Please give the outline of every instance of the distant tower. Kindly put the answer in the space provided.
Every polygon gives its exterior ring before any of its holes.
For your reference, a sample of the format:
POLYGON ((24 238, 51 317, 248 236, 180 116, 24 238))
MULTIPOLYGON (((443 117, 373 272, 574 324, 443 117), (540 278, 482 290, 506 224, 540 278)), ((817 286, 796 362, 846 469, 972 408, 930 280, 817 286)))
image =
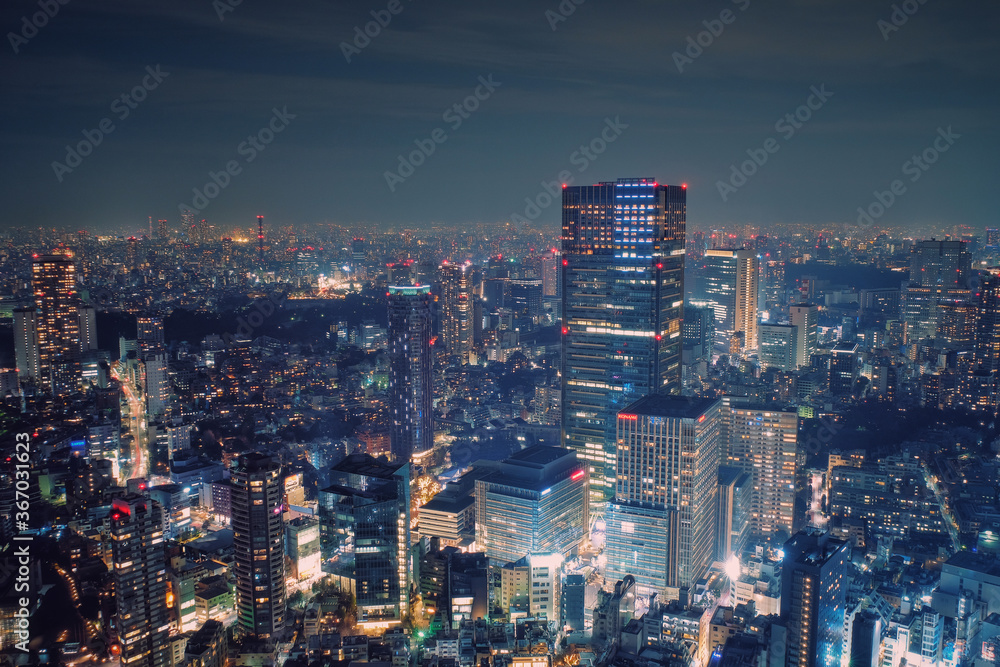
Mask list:
POLYGON ((38 341, 40 383, 42 390, 55 396, 65 396, 78 390, 81 375, 80 360, 81 347, 75 264, 72 258, 66 255, 42 255, 34 258, 32 283, 36 304, 36 329, 38 341))
POLYGON ((230 265, 233 257, 233 240, 229 237, 222 238, 222 262, 226 265, 230 265))
POLYGON ((38 334, 38 314, 36 308, 32 307, 14 309, 15 358, 19 379, 39 382, 41 377, 40 370, 40 356, 38 334))
POLYGON ((263 228, 264 220, 264 216, 257 216, 258 230, 258 238, 259 260, 262 267, 264 263, 264 233, 263 228))
POLYGON ((116 626, 117 635, 122 646, 121 665, 131 667, 167 667, 171 662, 167 638, 170 621, 168 614, 165 546, 163 534, 162 508, 147 497, 135 494, 113 500, 111 519, 111 539, 115 596, 117 605, 116 626))
POLYGON ((157 229, 157 236, 161 239, 166 239, 168 235, 168 230, 167 225, 168 223, 166 219, 159 219, 157 229))
POLYGON ((232 487, 231 496, 232 527, 234 534, 234 570, 236 581, 238 628, 241 634, 271 641, 281 638, 284 633, 286 618, 286 594, 284 560, 284 534, 282 501, 284 487, 278 462, 268 456, 258 453, 247 453, 240 457, 231 470, 232 487))
POLYGON ((431 330, 431 298, 429 286, 390 286, 389 291, 389 312, 390 408, 391 414, 390 449, 395 462, 409 462, 414 454, 422 455, 431 450, 433 446, 432 383, 431 367, 432 359, 430 346, 431 330))
POLYGON ((442 341, 449 354, 458 358, 462 365, 469 363, 472 344, 472 323, 471 266, 445 262, 440 268, 441 300, 441 319, 442 341))

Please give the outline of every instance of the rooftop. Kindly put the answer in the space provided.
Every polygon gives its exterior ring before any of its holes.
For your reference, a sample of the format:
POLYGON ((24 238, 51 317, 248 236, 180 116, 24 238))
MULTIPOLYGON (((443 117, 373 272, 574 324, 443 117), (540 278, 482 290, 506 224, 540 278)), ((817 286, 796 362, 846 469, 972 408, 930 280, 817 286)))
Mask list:
POLYGON ((620 416, 625 414, 664 417, 680 419, 697 419, 703 415, 717 403, 719 399, 707 398, 697 398, 662 395, 651 395, 638 400, 621 411, 620 416))

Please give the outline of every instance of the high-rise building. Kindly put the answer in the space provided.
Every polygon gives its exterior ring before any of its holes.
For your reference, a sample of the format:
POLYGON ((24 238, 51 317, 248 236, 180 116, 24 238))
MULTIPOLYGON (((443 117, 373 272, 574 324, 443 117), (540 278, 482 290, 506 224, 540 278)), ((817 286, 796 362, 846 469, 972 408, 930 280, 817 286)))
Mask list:
POLYGON ((747 249, 711 249, 706 252, 703 262, 705 266, 703 296, 705 300, 710 302, 716 314, 717 345, 729 351, 733 338, 742 334, 742 347, 746 350, 756 350, 758 345, 758 304, 759 260, 755 252, 747 249))
POLYGON ((286 551, 290 566, 290 576, 300 580, 308 579, 320 573, 321 558, 319 522, 314 517, 301 516, 286 523, 286 551))
POLYGON ((278 462, 267 455, 254 452, 240 455, 231 468, 231 506, 234 552, 234 570, 236 585, 237 626, 241 634, 263 640, 273 641, 283 637, 286 623, 286 592, 285 581, 283 509, 282 505, 283 483, 278 462))
POLYGON ((833 538, 828 534, 799 532, 786 542, 783 549, 781 596, 781 617, 787 629, 787 650, 786 665, 798 667, 840 667, 843 653, 847 587, 850 573, 850 542, 833 538))
POLYGON ((146 359, 149 355, 163 352, 165 339, 164 334, 164 323, 162 317, 146 315, 137 317, 137 341, 140 359, 146 359))
POLYGON ((668 599, 677 599, 680 588, 689 587, 702 577, 714 559, 716 549, 718 472, 720 457, 721 402, 716 399, 653 395, 635 402, 617 415, 618 455, 616 494, 606 514, 606 533, 607 579, 616 580, 632 574, 640 591, 664 593, 668 599))
POLYGON ((615 414, 638 398, 655 393, 679 393, 681 386, 681 366, 686 210, 686 187, 661 185, 651 178, 630 178, 589 186, 563 188, 562 237, 562 443, 575 451, 589 465, 591 500, 596 511, 614 492, 616 457, 615 414))
POLYGON ((541 265, 542 293, 543 297, 555 297, 560 296, 560 283, 559 278, 561 266, 560 263, 561 254, 555 249, 541 256, 541 265))
POLYGON ((81 376, 80 358, 81 352, 80 329, 75 264, 71 256, 58 254, 35 256, 32 267, 33 273, 32 285, 35 297, 36 315, 36 331, 38 339, 39 361, 39 383, 43 392, 58 396, 66 396, 78 390, 81 376))
POLYGON ((449 354, 457 358, 462 365, 469 363, 472 346, 472 267, 466 264, 443 263, 440 268, 441 302, 441 340, 449 354))
POLYGON ((808 366, 811 362, 811 357, 817 351, 818 333, 818 307, 812 304, 799 304, 789 307, 791 324, 796 327, 797 345, 796 343, 797 366, 800 368, 808 366))
POLYGON ((38 341, 38 326, 37 311, 35 307, 14 308, 15 359, 19 380, 24 381, 39 382, 41 377, 40 367, 41 369, 40 353, 38 341))
POLYGON ((167 239, 168 235, 168 221, 165 219, 159 219, 157 226, 157 237, 160 239, 167 239))
POLYGON ((798 414, 791 410, 786 411, 753 405, 751 399, 727 396, 722 399, 726 434, 724 448, 728 465, 735 466, 750 474, 752 484, 750 522, 752 534, 759 539, 767 539, 782 531, 786 535, 793 534, 798 428, 798 414))
POLYGON ((740 557, 746 549, 752 528, 751 518, 753 494, 752 476, 738 466, 720 465, 718 476, 718 505, 716 552, 716 559, 727 563, 732 556, 740 557))
POLYGON ((135 667, 167 667, 171 664, 167 639, 170 628, 167 599, 168 591, 162 511, 160 506, 145 496, 133 494, 113 500, 111 522, 112 553, 116 608, 115 628, 121 650, 120 658, 122 666, 135 667))
POLYGON ((155 418, 163 415, 167 410, 170 394, 169 374, 166 354, 163 351, 147 355, 143 363, 145 370, 145 393, 148 414, 155 418))
POLYGON ((78 307, 81 348, 81 352, 88 352, 98 349, 96 322, 96 308, 88 304, 83 304, 78 307))
POLYGON ((965 242, 949 240, 941 241, 932 239, 917 242, 912 250, 910 266, 910 283, 926 287, 966 288, 971 266, 971 257, 965 242))
POLYGON ((587 501, 587 475, 575 452, 564 448, 538 445, 521 450, 502 462, 479 461, 475 466, 476 475, 482 474, 476 481, 476 541, 478 548, 500 563, 512 562, 530 554, 560 554, 565 557, 575 556, 589 533, 589 507, 587 501))
POLYGON ((797 369, 798 361, 798 329, 795 325, 772 324, 760 324, 759 329, 759 357, 762 367, 772 367, 787 371, 793 371, 797 369))
POLYGON ((975 361, 977 368, 989 373, 995 373, 1000 371, 1000 277, 992 276, 982 282, 978 290, 977 313, 975 331, 975 361))
POLYGON ((829 388, 831 393, 835 395, 852 393, 859 373, 859 347, 857 343, 851 342, 840 342, 831 351, 829 388))
POLYGON ((433 449, 432 374, 431 338, 432 330, 430 286, 391 286, 389 290, 389 356, 390 366, 389 389, 389 406, 391 413, 390 447, 394 461, 410 462, 414 455, 423 456, 433 449))
POLYGON ((410 591, 413 569, 411 553, 410 464, 404 460, 389 464, 365 454, 352 454, 330 469, 330 476, 333 484, 320 492, 319 506, 322 556, 324 561, 333 558, 333 573, 353 581, 360 624, 399 624, 410 610, 410 591))

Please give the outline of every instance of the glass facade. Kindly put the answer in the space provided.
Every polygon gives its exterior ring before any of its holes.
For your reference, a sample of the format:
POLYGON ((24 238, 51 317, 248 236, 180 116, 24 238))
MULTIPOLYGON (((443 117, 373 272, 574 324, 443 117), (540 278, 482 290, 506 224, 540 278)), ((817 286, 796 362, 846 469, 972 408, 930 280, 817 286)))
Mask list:
POLYGON ((432 334, 431 296, 429 286, 394 286, 389 288, 389 350, 390 370, 389 385, 391 418, 390 447, 394 461, 409 462, 414 454, 424 454, 433 448, 432 374, 431 338, 432 334))
POLYGON ((613 495, 616 460, 615 414, 638 398, 654 393, 679 393, 681 385, 680 362, 682 343, 684 250, 686 217, 686 188, 662 185, 649 178, 638 178, 563 189, 563 235, 562 310, 563 316, 562 411, 563 445, 574 450, 589 466, 592 509, 597 510, 613 495))

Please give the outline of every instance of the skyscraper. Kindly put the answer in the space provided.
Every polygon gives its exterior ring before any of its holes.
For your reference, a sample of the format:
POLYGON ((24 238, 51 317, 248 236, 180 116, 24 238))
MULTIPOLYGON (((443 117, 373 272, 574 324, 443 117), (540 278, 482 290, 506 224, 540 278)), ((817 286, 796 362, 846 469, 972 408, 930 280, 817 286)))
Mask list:
POLYGON ((717 345, 726 350, 730 350, 732 338, 742 335, 742 345, 744 350, 756 350, 758 343, 758 287, 759 261, 755 251, 744 249, 709 249, 705 255, 704 300, 711 302, 716 314, 717 345))
POLYGON ((692 586, 705 572, 715 557, 717 522, 717 492, 720 451, 721 402, 716 399, 653 395, 635 402, 617 415, 618 441, 617 483, 615 497, 609 504, 606 519, 607 579, 616 580, 632 574, 643 592, 666 592, 668 597, 676 599, 680 588, 692 586))
POLYGON ((977 368, 989 373, 995 373, 1000 371, 1000 277, 992 276, 982 282, 978 291, 977 313, 975 331, 975 361, 977 368))
POLYGON ((472 271, 471 266, 464 264, 445 263, 440 266, 441 304, 441 340, 449 354, 457 358, 462 365, 469 363, 472 346, 472 288, 471 281, 472 271))
POLYGON ((818 339, 818 308, 814 304, 803 304, 792 305, 789 310, 791 323, 796 329, 797 342, 796 346, 797 364, 799 368, 807 366, 811 363, 811 355, 816 352, 818 339))
POLYGON ((121 665, 129 667, 168 667, 171 663, 167 640, 170 626, 167 601, 167 576, 162 514, 162 508, 147 497, 135 494, 113 500, 111 522, 113 573, 117 611, 115 628, 121 647, 121 665))
POLYGON ((781 596, 781 617, 787 629, 787 650, 786 665, 797 667, 839 667, 843 650, 846 595, 850 570, 850 542, 835 539, 826 534, 799 532, 786 542, 783 549, 781 596))
POLYGON ((80 358, 81 352, 80 331, 75 264, 69 255, 42 255, 33 258, 33 287, 36 309, 36 329, 38 340, 40 385, 42 390, 55 396, 66 396, 78 390, 81 376, 80 358))
POLYGON ((661 185, 651 178, 630 178, 591 186, 569 187, 563 189, 562 294, 563 336, 562 375, 562 442, 589 464, 591 497, 595 510, 613 494, 616 462, 615 414, 638 398, 655 393, 679 393, 681 364, 686 211, 686 187, 661 185))
POLYGON ((333 484, 320 492, 321 547, 324 560, 336 556, 333 562, 334 574, 353 580, 360 625, 400 623, 409 611, 413 567, 411 558, 410 465, 406 460, 389 464, 365 454, 352 454, 330 469, 333 484))
POLYGON ((236 582, 237 625, 241 634, 271 641, 281 638, 285 627, 286 601, 285 572, 284 568, 283 485, 279 463, 270 457, 259 453, 246 453, 236 460, 231 470, 231 505, 234 552, 234 571, 236 582))
POLYGON ((910 283, 926 287, 939 286, 946 288, 961 288, 966 287, 971 265, 971 256, 967 249, 968 244, 962 241, 945 240, 945 241, 931 240, 917 241, 911 254, 910 271, 910 283))
POLYGON ((389 405, 391 412, 390 447, 393 459, 400 462, 410 462, 414 455, 422 456, 433 448, 432 378, 431 335, 432 326, 431 311, 431 296, 429 286, 391 286, 389 290, 389 355, 390 367, 389 390, 389 405))
POLYGON ((96 322, 96 308, 88 304, 83 304, 78 307, 79 319, 81 348, 81 352, 88 352, 98 349, 97 339, 96 322))
POLYGON ((478 547, 490 557, 502 563, 515 561, 527 555, 556 553, 569 557, 577 554, 589 530, 586 475, 575 452, 564 448, 545 446, 535 446, 519 451, 503 462, 479 462, 476 466, 477 475, 485 469, 493 469, 476 480, 476 540, 478 547))
POLYGON ((751 475, 752 487, 750 517, 751 532, 758 538, 767 539, 782 530, 786 536, 793 533, 798 427, 798 414, 792 410, 785 411, 772 408, 752 405, 751 399, 727 396, 722 399, 727 442, 723 445, 728 465, 739 467, 751 475))
POLYGON ((798 355, 798 329, 793 325, 771 324, 760 324, 759 329, 759 357, 762 367, 774 367, 786 371, 793 371, 797 369, 798 355))
POLYGON ((39 382, 41 377, 40 368, 41 364, 38 340, 38 330, 37 309, 32 307, 14 309, 15 357, 19 380, 23 381, 39 382))
POLYGON ((146 315, 137 317, 137 341, 140 360, 145 358, 150 355, 164 351, 164 323, 162 317, 151 315, 146 315))

